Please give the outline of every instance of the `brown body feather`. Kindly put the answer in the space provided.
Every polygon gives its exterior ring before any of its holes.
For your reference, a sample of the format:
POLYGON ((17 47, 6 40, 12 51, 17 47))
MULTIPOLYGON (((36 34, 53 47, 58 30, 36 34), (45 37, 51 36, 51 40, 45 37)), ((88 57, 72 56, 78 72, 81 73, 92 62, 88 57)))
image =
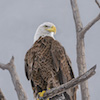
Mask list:
MULTIPOLYGON (((43 90, 48 90, 46 89, 51 88, 59 86, 59 85, 67 82, 74 78, 74 76, 71 65, 71 62, 69 58, 66 54, 64 49, 59 42, 58 42, 51 37, 47 36, 45 37, 40 37, 28 51, 26 54, 25 59, 25 69, 26 75, 29 81, 30 80, 31 80, 32 86, 34 93, 35 96, 37 96, 38 92, 42 91, 43 90), (62 77, 61 78, 59 77, 60 73, 62 77)), ((67 93, 69 94, 70 98, 70 100, 76 100, 76 88, 71 88, 67 93)))

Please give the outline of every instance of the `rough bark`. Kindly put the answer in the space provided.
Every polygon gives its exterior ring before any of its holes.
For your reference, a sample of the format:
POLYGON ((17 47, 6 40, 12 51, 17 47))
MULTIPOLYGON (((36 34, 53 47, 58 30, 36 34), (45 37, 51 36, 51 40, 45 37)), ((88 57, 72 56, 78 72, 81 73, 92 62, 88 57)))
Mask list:
POLYGON ((6 100, 1 90, 0 88, 0 100, 6 100))
POLYGON ((17 74, 15 65, 14 64, 14 57, 12 57, 12 58, 8 64, 4 64, 0 63, 0 68, 4 70, 6 70, 4 69, 8 70, 11 76, 12 80, 14 86, 19 100, 27 100, 27 96, 20 82, 19 78, 17 74))
POLYGON ((54 88, 50 90, 46 91, 42 99, 41 97, 38 99, 42 100, 46 100, 47 98, 51 98, 55 96, 56 95, 58 95, 64 92, 70 88, 74 87, 79 84, 85 81, 95 74, 96 65, 92 67, 92 68, 82 75, 76 78, 75 78, 72 80, 64 84, 63 84, 56 88, 54 88))
MULTIPOLYGON (((85 47, 84 40, 84 36, 87 31, 88 29, 89 31, 89 28, 93 25, 99 20, 100 20, 100 14, 92 21, 85 27, 83 29, 82 23, 80 17, 79 8, 78 10, 77 0, 70 0, 72 8, 74 20, 75 21, 76 31, 77 45, 77 49, 76 47, 77 51, 77 62, 79 75, 81 75, 87 71, 86 63, 85 56, 85 47)), ((90 100, 89 91, 88 86, 88 82, 86 81, 84 82, 83 82, 79 85, 81 86, 81 90, 82 100, 90 100)))

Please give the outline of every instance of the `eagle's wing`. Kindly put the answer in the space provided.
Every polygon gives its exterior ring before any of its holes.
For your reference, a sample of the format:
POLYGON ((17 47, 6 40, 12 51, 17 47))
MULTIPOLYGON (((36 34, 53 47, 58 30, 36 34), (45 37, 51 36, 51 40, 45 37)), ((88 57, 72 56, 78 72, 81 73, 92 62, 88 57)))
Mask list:
POLYGON ((32 49, 32 48, 28 50, 25 56, 25 73, 28 80, 31 80, 31 76, 32 68, 34 60, 33 57, 34 59, 34 53, 32 49))
POLYGON ((38 88, 36 87, 35 86, 35 85, 32 79, 32 69, 34 61, 35 56, 34 58, 35 54, 35 51, 34 53, 33 48, 34 47, 30 48, 27 52, 25 56, 25 60, 24 58, 25 62, 25 72, 27 79, 31 81, 31 85, 34 92, 35 92, 35 88, 38 88))
MULTIPOLYGON (((73 79, 74 78, 74 74, 72 69, 71 62, 67 54, 66 54, 64 49, 62 45, 61 47, 61 44, 55 40, 52 42, 52 44, 51 51, 53 59, 55 65, 55 69, 57 72, 61 71, 60 74, 62 75, 59 75, 63 77, 59 79, 63 79, 59 81, 64 81, 59 83, 65 83, 73 79)), ((69 89, 69 92, 67 92, 70 96, 71 100, 76 100, 76 88, 71 88, 73 89, 69 89)))
POLYGON ((40 90, 41 92, 41 89, 39 85, 37 85, 33 79, 33 73, 35 73, 35 77, 34 75, 35 79, 37 79, 39 83, 42 82, 41 85, 44 81, 39 77, 41 77, 39 72, 37 72, 38 68, 38 67, 34 69, 35 58, 35 54, 37 51, 38 50, 34 48, 37 47, 38 43, 35 47, 34 44, 27 52, 25 56, 25 73, 28 80, 30 80, 33 91, 35 98, 40 90))

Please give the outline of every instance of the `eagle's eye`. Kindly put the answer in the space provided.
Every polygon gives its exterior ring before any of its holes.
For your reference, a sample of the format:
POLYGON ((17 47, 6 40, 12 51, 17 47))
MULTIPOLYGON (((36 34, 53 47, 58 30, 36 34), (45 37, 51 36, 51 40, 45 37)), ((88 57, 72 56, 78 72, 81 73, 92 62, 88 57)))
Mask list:
POLYGON ((46 24, 44 27, 48 27, 46 24))

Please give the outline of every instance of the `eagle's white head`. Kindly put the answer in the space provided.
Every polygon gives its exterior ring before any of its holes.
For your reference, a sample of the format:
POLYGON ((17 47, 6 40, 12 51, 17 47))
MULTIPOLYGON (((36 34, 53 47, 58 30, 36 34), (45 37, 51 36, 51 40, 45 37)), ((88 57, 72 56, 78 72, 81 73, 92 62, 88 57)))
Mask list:
POLYGON ((54 24, 49 22, 46 22, 42 24, 38 27, 34 37, 34 42, 38 39, 39 39, 40 36, 45 37, 46 36, 50 36, 54 38, 54 36, 56 33, 56 28, 54 24))

